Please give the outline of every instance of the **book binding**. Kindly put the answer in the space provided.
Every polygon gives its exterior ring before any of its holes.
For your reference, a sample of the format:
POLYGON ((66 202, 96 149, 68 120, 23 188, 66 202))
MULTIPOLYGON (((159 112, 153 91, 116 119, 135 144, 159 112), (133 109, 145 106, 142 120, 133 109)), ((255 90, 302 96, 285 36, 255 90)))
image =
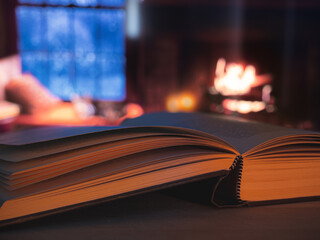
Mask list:
POLYGON ((220 178, 218 182, 214 188, 212 196, 211 201, 214 205, 221 208, 226 207, 235 207, 247 205, 247 201, 242 201, 240 197, 240 191, 241 181, 243 166, 243 159, 242 155, 238 155, 235 159, 229 170, 228 174, 220 178))

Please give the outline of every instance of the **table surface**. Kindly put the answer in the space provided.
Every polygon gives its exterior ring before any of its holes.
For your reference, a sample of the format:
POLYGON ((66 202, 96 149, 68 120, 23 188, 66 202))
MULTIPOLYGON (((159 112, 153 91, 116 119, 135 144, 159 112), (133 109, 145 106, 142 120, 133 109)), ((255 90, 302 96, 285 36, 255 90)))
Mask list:
POLYGON ((213 206, 177 196, 166 191, 159 191, 105 203, 55 215, 0 229, 0 239, 69 239, 175 239, 275 239, 320 239, 320 201, 284 204, 264 206, 218 209, 213 206))

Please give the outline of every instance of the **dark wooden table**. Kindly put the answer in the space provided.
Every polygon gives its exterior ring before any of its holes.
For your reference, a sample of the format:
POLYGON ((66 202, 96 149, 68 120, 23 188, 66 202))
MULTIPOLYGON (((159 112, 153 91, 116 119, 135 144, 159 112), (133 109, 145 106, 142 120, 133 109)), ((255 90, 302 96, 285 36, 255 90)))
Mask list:
POLYGON ((80 209, 47 217, 29 222, 0 229, 0 239, 33 239, 60 239, 149 239, 153 240, 158 239, 320 239, 320 201, 252 207, 247 207, 228 209, 218 209, 210 205, 199 203, 162 191, 150 193, 80 209))

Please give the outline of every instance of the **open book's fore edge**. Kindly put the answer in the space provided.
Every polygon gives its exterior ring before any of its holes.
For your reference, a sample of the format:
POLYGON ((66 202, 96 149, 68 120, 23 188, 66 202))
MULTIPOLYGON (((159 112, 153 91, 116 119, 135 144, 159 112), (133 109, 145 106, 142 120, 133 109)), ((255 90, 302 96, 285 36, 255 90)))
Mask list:
POLYGON ((239 154, 235 159, 227 174, 219 179, 218 183, 214 187, 211 202, 216 206, 221 208, 224 207, 236 207, 240 206, 247 205, 247 201, 242 201, 240 197, 240 190, 241 180, 243 165, 243 157, 239 154))
POLYGON ((98 199, 91 201, 73 205, 67 206, 61 208, 33 214, 12 219, 5 220, 0 222, 0 228, 5 227, 14 224, 25 223, 23 222, 34 220, 45 217, 50 215, 57 214, 76 209, 83 207, 91 206, 114 200, 119 199, 125 198, 149 192, 166 189, 166 188, 178 186, 180 185, 198 181, 206 179, 219 177, 219 179, 224 177, 228 174, 229 170, 221 170, 219 171, 205 174, 193 177, 186 179, 182 179, 174 182, 162 184, 130 192, 101 199, 98 199))
POLYGON ((219 179, 213 190, 211 201, 214 205, 220 208, 225 208, 247 206, 252 207, 266 205, 285 204, 292 203, 305 202, 316 201, 320 200, 320 196, 297 197, 293 198, 287 198, 270 200, 254 201, 245 201, 241 199, 240 194, 241 180, 243 168, 243 157, 239 154, 235 159, 227 174, 219 179))
POLYGON ((318 201, 320 200, 320 196, 309 196, 307 197, 297 197, 293 198, 277 199, 273 200, 257 201, 248 201, 246 202, 247 206, 252 207, 267 205, 285 204, 294 203, 305 202, 318 201))

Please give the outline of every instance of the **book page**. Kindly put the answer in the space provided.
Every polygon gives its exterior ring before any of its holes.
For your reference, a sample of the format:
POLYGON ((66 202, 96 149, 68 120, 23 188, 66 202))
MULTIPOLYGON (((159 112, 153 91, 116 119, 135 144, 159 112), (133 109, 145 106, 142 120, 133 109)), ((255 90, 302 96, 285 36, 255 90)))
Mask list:
MULTIPOLYGON (((55 135, 50 136, 50 132, 45 138, 37 137, 38 142, 20 145, 6 145, 0 146, 0 169, 2 165, 1 160, 12 162, 18 162, 25 160, 46 156, 59 153, 67 152, 75 149, 79 149, 105 143, 129 139, 133 139, 145 136, 151 136, 165 134, 160 132, 149 130, 149 132, 141 131, 139 133, 139 128, 123 128, 97 131, 96 128, 92 129, 97 132, 80 133, 80 135, 72 135, 65 137, 56 139, 55 135)), ((14 138, 21 138, 20 143, 22 143, 25 135, 25 131, 19 131, 14 134, 14 138)), ((48 130, 52 128, 45 128, 42 130, 44 133, 48 130)), ((62 128, 67 130, 70 128, 62 128)), ((29 142, 27 138, 25 142, 29 142)), ((70 130, 73 130, 72 126, 70 130)), ((85 128, 89 130, 91 128, 85 128)), ((75 130, 74 133, 78 133, 75 130)))
POLYGON ((127 126, 158 126, 156 125, 167 126, 184 127, 208 133, 213 135, 229 143, 242 154, 254 147, 270 139, 282 136, 302 134, 318 134, 318 133, 296 129, 282 127, 251 121, 239 119, 221 115, 213 114, 189 113, 157 113, 147 114, 135 119, 129 119, 124 121, 122 125, 127 126))
MULTIPOLYGON (((6 198, 6 200, 25 195, 29 195, 59 187, 105 176, 109 175, 111 176, 117 173, 122 173, 124 177, 128 177, 129 173, 128 171, 134 169, 142 169, 143 166, 150 168, 149 171, 176 165, 192 163, 199 161, 211 160, 216 159, 221 160, 226 159, 225 168, 222 170, 227 170, 235 155, 228 153, 221 153, 199 147, 182 146, 178 147, 167 148, 164 152, 162 149, 155 149, 125 156, 108 161, 71 172, 55 178, 48 179, 44 181, 40 181, 32 185, 14 190, 9 190, 0 183, 0 199, 6 198)), ((133 174, 138 174, 137 172, 133 174)))
POLYGON ((111 127, 45 127, 33 128, 20 131, 16 131, 5 134, 0 135, 0 145, 21 145, 30 144, 52 140, 59 139, 72 136, 77 136, 90 133, 96 132, 107 131, 120 128, 120 127, 113 126, 111 127))
POLYGON ((99 144, 118 141, 131 139, 132 143, 137 138, 151 136, 167 136, 168 138, 176 136, 180 136, 185 138, 194 137, 204 139, 208 139, 211 143, 216 141, 216 145, 221 147, 223 144, 223 149, 229 149, 229 151, 236 152, 229 144, 209 134, 189 129, 173 127, 164 127, 160 126, 156 127, 149 127, 145 126, 141 127, 120 126, 116 127, 59 127, 32 129, 14 132, 2 135, 0 138, 0 170, 5 162, 18 162, 59 153, 91 146, 99 144))

